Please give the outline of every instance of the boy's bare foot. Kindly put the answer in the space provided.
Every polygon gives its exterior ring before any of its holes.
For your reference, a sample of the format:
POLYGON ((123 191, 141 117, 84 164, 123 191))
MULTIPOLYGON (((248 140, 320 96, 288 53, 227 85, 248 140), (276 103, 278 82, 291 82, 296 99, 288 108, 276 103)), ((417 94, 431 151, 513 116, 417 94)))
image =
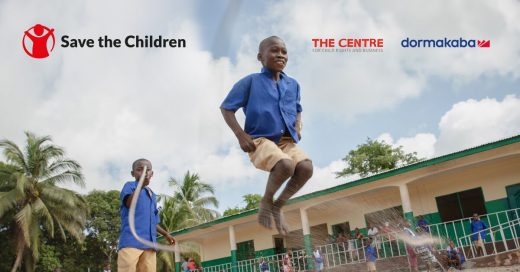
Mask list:
POLYGON ((273 206, 272 212, 275 223, 276 228, 281 235, 286 235, 289 233, 289 229, 286 223, 285 222, 281 208, 274 205, 273 206))
POLYGON ((258 223, 263 226, 269 229, 272 229, 271 218, 273 206, 270 202, 262 200, 259 207, 258 216, 258 223))

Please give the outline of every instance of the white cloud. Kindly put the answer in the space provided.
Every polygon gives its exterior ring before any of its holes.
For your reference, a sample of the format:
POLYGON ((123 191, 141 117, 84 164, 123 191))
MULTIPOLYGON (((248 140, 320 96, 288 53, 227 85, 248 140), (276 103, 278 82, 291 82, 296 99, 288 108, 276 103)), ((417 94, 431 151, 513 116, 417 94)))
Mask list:
POLYGON ((390 133, 384 133, 377 137, 377 140, 385 142, 394 146, 402 146, 405 152, 417 152, 419 157, 429 158, 450 153, 484 144, 520 134, 520 99, 513 95, 508 95, 501 101, 494 98, 487 98, 480 100, 471 99, 454 104, 451 109, 444 114, 439 123, 439 127, 440 133, 438 137, 431 133, 419 133, 411 137, 403 137, 395 141, 390 133))
POLYGON ((439 139, 435 146, 436 152, 439 155, 479 145, 504 138, 520 134, 520 99, 514 95, 508 95, 501 101, 494 98, 487 98, 480 100, 471 99, 457 103, 447 112, 443 115, 439 123, 440 134, 439 139))
POLYGON ((348 182, 352 181, 360 177, 356 175, 350 176, 347 178, 336 178, 335 172, 341 171, 345 166, 345 162, 341 160, 337 160, 330 163, 330 164, 324 167, 314 167, 313 176, 295 196, 298 196, 329 188, 348 182))
POLYGON ((232 65, 228 58, 214 59, 209 52, 199 49, 199 29, 189 5, 181 5, 181 1, 165 1, 157 5, 119 1, 104 3, 86 1, 80 5, 72 3, 60 3, 61 9, 39 8, 36 0, 30 9, 14 0, 1 3, 0 29, 8 41, 19 41, 25 29, 37 22, 56 28, 57 46, 48 59, 40 60, 29 59, 19 47, 19 43, 2 43, 0 49, 2 53, 0 107, 2 137, 12 139, 21 144, 23 140, 23 130, 31 130, 40 135, 52 135, 56 144, 66 147, 68 156, 79 161, 84 168, 88 189, 119 189, 124 181, 130 179, 130 165, 136 158, 145 157, 152 161, 156 173, 152 187, 159 191, 169 191, 166 181, 170 176, 180 177, 188 170, 198 169, 204 181, 216 185, 243 179, 253 179, 257 173, 247 162, 247 155, 237 151, 237 142, 223 121, 218 107, 230 87, 254 61, 241 60, 232 65), (103 35, 119 38, 129 35, 161 35, 167 38, 186 38, 188 46, 184 49, 92 48, 59 48, 59 38, 64 34, 81 38, 96 38, 103 35), (125 12, 117 14, 116 21, 112 12, 121 10, 121 6, 125 6, 125 12), (67 11, 67 15, 61 16, 62 11, 67 11))
POLYGON ((293 0, 279 3, 264 20, 264 25, 271 25, 266 30, 259 33, 259 37, 272 33, 280 33, 288 45, 289 57, 288 71, 301 81, 304 103, 309 111, 331 114, 346 119, 351 119, 362 113, 366 113, 393 108, 401 102, 408 99, 418 97, 424 89, 427 79, 432 76, 453 80, 457 84, 466 83, 483 75, 505 75, 520 76, 520 27, 514 19, 520 17, 520 3, 516 1, 503 1, 499 4, 492 4, 486 1, 471 1, 471 12, 460 12, 467 11, 467 2, 442 1, 438 2, 407 1, 397 10, 394 4, 386 1, 327 1, 327 4, 310 0, 306 1, 293 0), (385 52, 378 54, 313 53, 311 38, 341 38, 344 37, 384 37, 385 52), (407 49, 401 48, 400 41, 406 37, 417 38, 442 38, 491 39, 492 48, 453 49, 433 48, 407 49))
POLYGON ((377 137, 377 141, 383 141, 395 147, 401 146, 404 152, 408 153, 417 152, 417 156, 420 158, 430 158, 434 156, 435 152, 434 146, 437 140, 435 135, 431 133, 419 133, 412 137, 407 137, 399 138, 395 143, 392 137, 389 133, 384 133, 377 137))

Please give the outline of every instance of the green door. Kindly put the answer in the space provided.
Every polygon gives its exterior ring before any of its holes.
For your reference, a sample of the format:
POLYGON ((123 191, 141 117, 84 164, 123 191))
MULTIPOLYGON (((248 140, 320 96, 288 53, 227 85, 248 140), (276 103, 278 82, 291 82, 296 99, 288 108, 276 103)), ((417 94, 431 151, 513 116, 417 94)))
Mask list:
POLYGON ((510 209, 519 208, 520 208, 520 184, 514 184, 516 185, 507 186, 506 188, 508 201, 509 207, 510 209))
MULTIPOLYGON (((506 189, 509 208, 512 209, 520 208, 520 183, 515 185, 507 186, 506 189)), ((514 211, 509 212, 509 219, 512 220, 519 218, 520 212, 518 209, 515 213, 514 211)), ((517 224, 515 228, 510 230, 515 232, 516 236, 519 237, 520 235, 520 226, 517 224)), ((506 237, 509 236, 506 232, 506 237)))
POLYGON ((237 246, 237 255, 238 267, 237 271, 242 272, 253 272, 255 271, 256 263, 254 262, 255 256, 254 240, 250 240, 248 241, 241 242, 236 244, 237 246), (251 261, 247 262, 249 261, 247 260, 253 260, 251 261))

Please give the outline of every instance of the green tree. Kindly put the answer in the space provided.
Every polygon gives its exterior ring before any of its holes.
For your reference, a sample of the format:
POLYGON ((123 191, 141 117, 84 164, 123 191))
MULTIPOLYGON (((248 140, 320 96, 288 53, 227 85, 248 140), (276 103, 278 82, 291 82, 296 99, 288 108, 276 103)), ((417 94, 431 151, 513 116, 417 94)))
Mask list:
MULTIPOLYGON (((197 174, 191 174, 188 170, 181 182, 172 177, 168 183, 175 188, 175 192, 173 196, 161 195, 160 200, 162 203, 162 207, 160 211, 161 224, 167 231, 173 231, 210 221, 220 216, 218 212, 210 207, 218 208, 218 201, 214 195, 215 190, 213 186, 202 182, 197 174)), ((158 255, 158 260, 157 265, 158 271, 173 271, 173 266, 175 262, 173 253, 161 251, 158 255)), ((192 252, 193 256, 198 253, 192 252)))
POLYGON ((361 177, 365 177, 369 175, 378 173, 417 162, 423 159, 418 158, 416 152, 410 153, 406 153, 402 150, 402 146, 396 147, 395 148, 383 141, 372 140, 368 138, 366 143, 358 145, 356 149, 350 151, 342 160, 346 162, 347 166, 341 171, 335 173, 337 178, 355 174, 359 174, 361 177))
POLYGON ((38 271, 48 272, 52 272, 57 268, 63 268, 60 266, 62 266, 58 257, 56 251, 55 247, 51 245, 42 244, 40 248, 41 252, 38 264, 38 271))
POLYGON ((110 191, 100 191, 94 190, 87 195, 86 199, 90 209, 91 215, 87 222, 86 226, 87 236, 96 241, 86 240, 95 248, 104 254, 106 261, 102 262, 114 265, 117 254, 117 249, 120 227, 119 202, 119 191, 114 190, 110 191))
POLYGON ((243 199, 246 204, 246 206, 242 208, 238 207, 238 206, 231 208, 226 209, 222 215, 227 216, 243 212, 249 210, 253 209, 258 208, 262 197, 260 194, 247 194, 243 196, 243 199))
POLYGON ((181 183, 174 178, 170 178, 169 183, 172 186, 176 189, 173 198, 183 207, 179 207, 181 211, 188 213, 187 218, 193 219, 192 225, 208 222, 220 216, 218 212, 210 207, 218 208, 218 201, 214 195, 215 191, 214 186, 202 182, 197 174, 192 174, 188 171, 187 171, 181 183))
POLYGON ((16 257, 11 270, 16 272, 23 263, 27 270, 34 270, 34 265, 39 256, 40 240, 43 229, 52 236, 58 231, 65 240, 65 231, 80 242, 84 237, 83 232, 88 211, 86 202, 83 197, 74 191, 58 187, 59 184, 73 183, 80 186, 85 186, 80 166, 76 161, 66 158, 64 150, 53 144, 49 136, 39 137, 30 132, 26 132, 26 141, 23 151, 13 142, 9 140, 0 140, 0 146, 6 159, 0 170, 0 220, 5 221, 10 224, 13 232, 14 245, 16 257))

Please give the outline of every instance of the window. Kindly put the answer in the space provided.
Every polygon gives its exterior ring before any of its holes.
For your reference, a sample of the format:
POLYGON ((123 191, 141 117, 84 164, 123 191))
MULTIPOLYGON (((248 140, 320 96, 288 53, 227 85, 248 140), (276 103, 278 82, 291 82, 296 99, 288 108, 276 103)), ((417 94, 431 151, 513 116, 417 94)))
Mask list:
POLYGON ((343 222, 345 223, 335 224, 337 225, 332 225, 333 236, 336 237, 341 233, 346 233, 344 234, 350 233, 351 230, 350 229, 349 222, 343 222))
POLYGON ((284 243, 284 242, 283 238, 277 237, 274 238, 275 250, 275 254, 280 254, 285 252, 284 243))
POLYGON ((479 186, 479 188, 472 189, 447 195, 436 197, 437 206, 441 219, 443 222, 455 220, 464 218, 471 217, 473 213, 483 214, 487 213, 484 199, 482 190, 479 186))
POLYGON ((252 240, 251 240, 243 242, 237 243, 237 261, 247 260, 249 259, 253 259, 255 258, 255 254, 254 241, 252 240))

